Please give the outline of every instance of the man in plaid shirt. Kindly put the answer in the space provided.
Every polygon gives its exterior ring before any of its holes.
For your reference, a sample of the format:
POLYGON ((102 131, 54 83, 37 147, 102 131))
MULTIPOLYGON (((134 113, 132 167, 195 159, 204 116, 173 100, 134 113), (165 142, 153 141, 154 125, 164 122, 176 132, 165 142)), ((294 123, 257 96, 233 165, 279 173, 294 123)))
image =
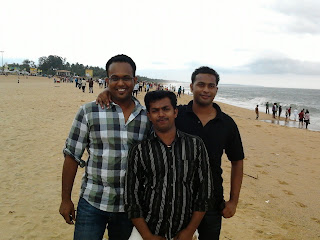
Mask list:
POLYGON ((124 181, 127 165, 128 150, 135 143, 145 138, 150 126, 145 109, 132 95, 133 88, 137 81, 135 76, 136 66, 133 60, 125 55, 118 55, 111 58, 106 64, 107 80, 112 102, 109 108, 102 108, 93 102, 81 106, 74 120, 63 151, 65 156, 62 177, 62 201, 60 207, 60 213, 68 224, 72 224, 75 219, 75 226, 74 239, 102 240, 107 225, 109 240, 125 240, 129 238, 132 230, 132 224, 124 210, 124 202, 123 198, 124 188, 124 181), (80 198, 78 205, 76 218, 71 195, 74 180, 78 166, 86 168, 82 180, 80 198), (81 159, 85 148, 90 156, 86 161, 81 159))

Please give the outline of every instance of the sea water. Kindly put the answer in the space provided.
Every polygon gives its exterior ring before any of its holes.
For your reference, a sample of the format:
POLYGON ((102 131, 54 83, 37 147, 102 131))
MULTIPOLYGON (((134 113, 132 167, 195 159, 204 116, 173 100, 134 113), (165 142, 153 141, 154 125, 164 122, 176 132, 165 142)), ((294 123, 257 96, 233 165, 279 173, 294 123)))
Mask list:
MULTIPOLYGON (((264 113, 266 108, 265 106, 266 102, 269 102, 269 107, 270 115, 272 112, 272 107, 273 103, 279 103, 282 107, 281 117, 285 117, 286 108, 292 107, 290 120, 294 120, 294 110, 297 109, 298 113, 303 109, 306 110, 308 109, 310 114, 310 124, 307 128, 314 131, 320 131, 320 90, 316 89, 307 89, 285 88, 276 88, 255 86, 239 85, 219 84, 219 89, 215 99, 217 101, 244 108, 254 110, 257 104, 259 107, 259 111, 264 113)), ((185 88, 185 94, 190 94, 190 83, 186 82, 171 83, 178 89, 179 85, 185 88)), ((291 121, 287 122, 283 121, 273 120, 272 122, 282 125, 286 125, 292 127, 299 127, 298 122, 291 121)))

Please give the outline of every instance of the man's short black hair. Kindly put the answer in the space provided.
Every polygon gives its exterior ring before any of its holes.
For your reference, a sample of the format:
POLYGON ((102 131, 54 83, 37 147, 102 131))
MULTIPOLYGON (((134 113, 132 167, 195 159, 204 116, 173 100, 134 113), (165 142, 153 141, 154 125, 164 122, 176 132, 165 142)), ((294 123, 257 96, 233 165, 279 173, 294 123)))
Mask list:
POLYGON ((177 99, 175 93, 174 93, 170 91, 160 90, 155 90, 157 91, 152 91, 147 93, 144 98, 145 106, 146 106, 148 113, 150 109, 150 103, 166 98, 169 98, 172 106, 175 110, 177 107, 177 99))
POLYGON ((204 66, 197 68, 192 74, 191 78, 192 82, 193 83, 194 83, 196 76, 196 75, 201 74, 210 74, 215 76, 216 78, 216 82, 217 86, 220 79, 219 75, 215 70, 211 68, 206 66, 204 66))
POLYGON ((119 54, 119 55, 114 56, 108 60, 107 64, 106 62, 106 67, 107 77, 109 77, 109 75, 108 71, 111 64, 115 62, 122 62, 129 63, 131 66, 133 70, 133 77, 135 77, 136 67, 136 65, 134 61, 128 56, 123 54, 119 54))

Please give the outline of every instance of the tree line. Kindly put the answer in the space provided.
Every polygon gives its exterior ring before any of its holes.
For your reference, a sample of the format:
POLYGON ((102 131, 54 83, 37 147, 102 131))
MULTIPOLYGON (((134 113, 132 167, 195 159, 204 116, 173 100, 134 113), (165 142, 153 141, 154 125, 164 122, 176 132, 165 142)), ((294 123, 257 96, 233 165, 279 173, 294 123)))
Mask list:
MULTIPOLYGON (((53 55, 43 56, 38 59, 38 67, 34 61, 29 61, 31 60, 26 59, 20 64, 17 63, 9 64, 8 65, 9 68, 13 68, 17 67, 21 70, 25 70, 30 73, 30 68, 36 68, 42 70, 42 75, 55 75, 56 70, 66 70, 70 71, 74 75, 81 76, 85 76, 85 69, 93 69, 93 77, 98 78, 103 78, 107 77, 106 70, 102 68, 95 66, 90 66, 77 63, 79 62, 70 64, 66 59, 59 56, 53 55)), ((138 76, 139 81, 152 82, 166 82, 165 80, 159 79, 154 79, 142 76, 138 76)))

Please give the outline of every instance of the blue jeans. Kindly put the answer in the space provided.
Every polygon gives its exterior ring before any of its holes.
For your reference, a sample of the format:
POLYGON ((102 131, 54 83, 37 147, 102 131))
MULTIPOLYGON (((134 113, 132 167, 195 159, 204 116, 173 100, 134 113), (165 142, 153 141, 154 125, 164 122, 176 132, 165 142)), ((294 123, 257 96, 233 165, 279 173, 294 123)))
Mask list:
POLYGON ((114 213, 112 212, 106 212, 96 208, 91 205, 84 199, 80 198, 78 205, 75 225, 74 240, 102 240, 107 225, 109 240, 128 240, 131 234, 133 226, 132 222, 128 218, 127 214, 123 212, 114 213))
POLYGON ((219 240, 220 232, 221 228, 222 216, 220 210, 209 210, 211 211, 207 211, 199 226, 198 225, 199 240, 219 240))

